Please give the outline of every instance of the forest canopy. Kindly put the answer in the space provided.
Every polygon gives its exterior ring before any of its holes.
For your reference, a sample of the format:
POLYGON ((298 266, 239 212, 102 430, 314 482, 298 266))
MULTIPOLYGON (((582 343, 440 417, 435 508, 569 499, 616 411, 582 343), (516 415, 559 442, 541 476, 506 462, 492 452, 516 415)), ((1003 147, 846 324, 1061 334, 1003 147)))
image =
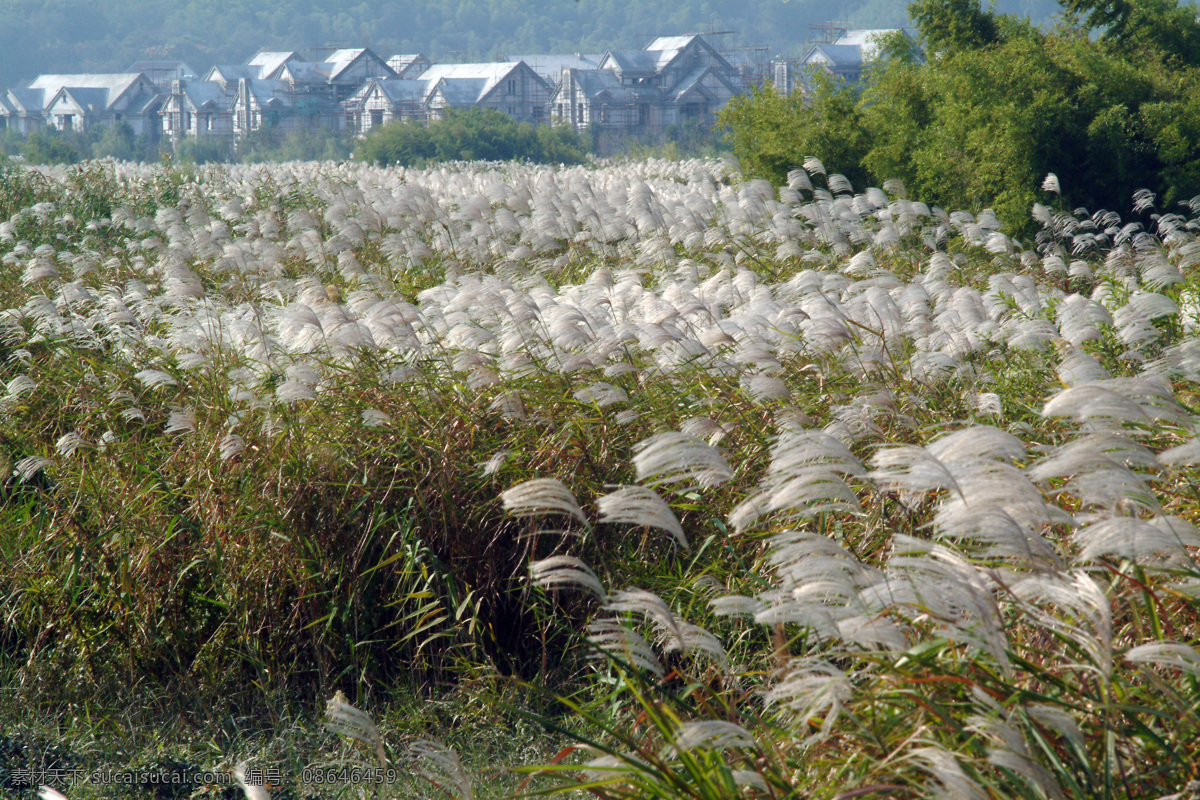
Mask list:
POLYGON ((1200 31, 1195 7, 1166 0, 1065 0, 1061 20, 1052 30, 1042 31, 1020 18, 983 10, 977 0, 919 0, 908 7, 917 27, 922 55, 895 39, 859 85, 849 85, 824 76, 810 76, 809 92, 783 96, 770 88, 734 100, 722 115, 746 171, 780 183, 810 155, 821 160, 829 171, 843 173, 857 186, 901 179, 910 194, 947 208, 993 208, 1012 225, 1028 225, 1030 208, 1051 198, 1041 187, 1047 173, 1056 173, 1064 200, 1073 205, 1128 210, 1135 190, 1150 189, 1163 209, 1200 194, 1200 31))

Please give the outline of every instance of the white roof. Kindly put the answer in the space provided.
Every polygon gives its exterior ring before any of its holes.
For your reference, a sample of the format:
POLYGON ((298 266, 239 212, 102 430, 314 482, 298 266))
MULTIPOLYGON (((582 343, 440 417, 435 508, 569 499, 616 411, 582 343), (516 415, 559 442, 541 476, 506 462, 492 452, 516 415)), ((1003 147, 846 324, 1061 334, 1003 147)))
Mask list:
POLYGON ((552 84, 556 84, 565 69, 597 69, 604 54, 578 54, 547 54, 513 55, 509 56, 509 61, 523 61, 538 75, 552 84))
POLYGON ((510 73, 519 66, 519 62, 513 62, 499 62, 433 65, 420 75, 420 80, 428 83, 431 88, 441 79, 456 80, 479 80, 477 98, 481 98, 488 93, 510 73))
POLYGON ((879 40, 901 29, 857 29, 853 30, 847 30, 845 34, 832 43, 839 46, 859 46, 863 60, 869 60, 877 55, 879 47, 879 40))

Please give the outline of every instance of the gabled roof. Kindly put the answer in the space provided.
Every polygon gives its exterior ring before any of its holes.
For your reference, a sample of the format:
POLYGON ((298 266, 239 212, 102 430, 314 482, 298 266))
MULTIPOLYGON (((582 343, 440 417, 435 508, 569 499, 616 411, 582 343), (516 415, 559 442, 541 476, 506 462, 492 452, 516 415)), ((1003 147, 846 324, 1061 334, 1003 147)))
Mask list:
POLYGON ((247 66, 259 67, 259 72, 252 77, 261 78, 273 78, 287 62, 295 60, 301 60, 299 54, 293 51, 260 51, 247 62, 247 66))
POLYGON ((63 87, 52 98, 47 107, 51 108, 64 99, 76 107, 80 113, 101 113, 107 108, 109 101, 109 94, 106 89, 98 88, 85 88, 63 87))
POLYGON ((863 60, 870 60, 878 54, 880 40, 898 30, 906 36, 909 35, 902 29, 858 29, 854 30, 848 30, 834 42, 834 45, 858 46, 861 50, 863 60))
POLYGON ((286 105, 290 104, 291 87, 286 81, 275 79, 247 79, 246 85, 249 92, 261 105, 277 101, 276 105, 281 104, 286 105))
POLYGON ((597 69, 604 54, 583 54, 577 53, 561 55, 549 54, 515 55, 509 57, 508 61, 523 61, 540 77, 552 85, 557 83, 565 69, 597 69))
POLYGON ((347 107, 356 107, 360 105, 374 92, 378 91, 389 101, 393 103, 410 102, 422 102, 430 88, 427 81, 415 79, 389 79, 371 78, 354 95, 345 102, 347 107))
POLYGON ((484 78, 448 78, 444 77, 433 81, 423 81, 429 88, 429 94, 440 94, 448 105, 455 106, 468 106, 476 103, 487 94, 488 81, 484 78))
POLYGON ((46 91, 42 89, 16 88, 8 90, 7 94, 10 104, 18 111, 22 111, 26 113, 39 113, 45 108, 46 91))
POLYGON ((161 72, 175 72, 184 77, 195 77, 196 73, 185 62, 178 60, 142 60, 136 61, 127 68, 126 72, 133 73, 144 72, 148 73, 161 72))
POLYGON ((725 85, 733 93, 740 91, 727 78, 722 72, 709 66, 695 70, 678 83, 674 91, 674 100, 680 100, 694 89, 698 89, 707 96, 708 92, 703 87, 704 78, 711 76, 725 85))
POLYGON ((453 82, 443 93, 449 103, 456 104, 460 102, 473 103, 482 99, 513 72, 519 69, 523 65, 518 61, 500 62, 439 65, 432 66, 420 76, 420 80, 428 82, 430 93, 442 81, 453 82), (472 91, 475 95, 469 99, 460 99, 468 96, 472 91), (455 99, 451 100, 451 94, 455 99))
POLYGON ((381 58, 369 48, 355 48, 353 49, 342 49, 334 52, 323 62, 329 71, 329 79, 333 81, 338 79, 340 75, 356 63, 363 60, 374 61, 385 70, 392 72, 391 67, 381 58))
POLYGON ((228 106, 228 100, 219 83, 207 81, 193 81, 183 83, 181 87, 181 92, 194 109, 200 110, 206 107, 215 110, 228 106))
POLYGON ((257 79, 261 72, 261 67, 245 65, 214 65, 207 74, 204 80, 209 81, 217 80, 221 82, 228 82, 243 79, 257 79))
POLYGON ((118 73, 116 74, 85 74, 41 75, 29 84, 29 89, 40 89, 44 91, 43 99, 48 98, 53 102, 57 94, 64 88, 70 88, 76 101, 93 107, 97 110, 110 108, 122 97, 132 90, 136 91, 140 89, 153 97, 157 92, 152 83, 141 73, 118 73), (80 90, 96 90, 84 93, 80 90))
POLYGON ((327 83, 330 79, 332 67, 328 63, 322 62, 291 61, 284 65, 275 77, 282 80, 286 80, 291 83, 327 83))
POLYGON ((413 79, 375 79, 374 82, 388 99, 394 102, 419 101, 424 97, 428 87, 428 81, 413 79))
POLYGON ((809 49, 801 61, 807 64, 824 64, 841 69, 857 68, 862 66, 863 60, 861 48, 856 45, 845 45, 813 44, 809 49))
POLYGON ((419 53, 417 54, 397 54, 387 59, 387 65, 400 76, 414 78, 418 75, 405 75, 405 73, 417 66, 424 65, 426 68, 432 64, 432 60, 424 54, 419 53))
POLYGON ((648 76, 656 73, 660 53, 655 51, 639 50, 611 50, 606 53, 599 66, 603 69, 614 68, 623 74, 642 75, 648 76))
MULTIPOLYGON (((591 101, 598 101, 619 104, 633 102, 635 96, 633 90, 629 87, 623 86, 616 74, 609 70, 593 69, 589 70, 572 70, 569 74, 586 98, 591 101)), ((561 87, 566 90, 565 82, 561 87)))

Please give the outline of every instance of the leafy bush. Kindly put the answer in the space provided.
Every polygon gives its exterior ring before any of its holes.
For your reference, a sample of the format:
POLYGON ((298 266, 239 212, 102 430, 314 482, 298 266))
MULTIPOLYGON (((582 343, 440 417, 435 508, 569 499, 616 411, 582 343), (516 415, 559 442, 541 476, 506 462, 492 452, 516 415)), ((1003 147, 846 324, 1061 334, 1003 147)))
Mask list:
POLYGON ((752 172, 782 184, 788 171, 812 155, 857 183, 901 179, 912 192, 946 208, 993 208, 1011 224, 1029 232, 1028 210, 1043 197, 1036 190, 1041 175, 1055 171, 1068 203, 1090 207, 1126 207, 1135 190, 1148 187, 1171 205, 1200 193, 1200 114, 1194 99, 1200 86, 1194 41, 1200 41, 1195 14, 1164 0, 1112 5, 1073 3, 1061 26, 1047 33, 1015 18, 982 11, 975 0, 923 0, 910 6, 927 56, 924 64, 902 52, 875 64, 861 85, 847 86, 818 75, 807 93, 786 98, 769 91, 733 100, 721 118, 731 127, 735 151, 752 172))
POLYGON ((81 149, 73 144, 69 137, 51 129, 43 128, 30 133, 21 147, 21 154, 27 162, 35 164, 73 164, 87 157, 81 149))
POLYGON ((583 141, 571 127, 566 125, 540 126, 517 122, 501 112, 480 106, 466 109, 445 109, 443 118, 429 123, 394 121, 371 130, 355 148, 355 158, 382 166, 394 164, 404 166, 422 165, 436 161, 467 160, 505 161, 518 160, 540 163, 578 164, 585 162, 587 153, 583 141))

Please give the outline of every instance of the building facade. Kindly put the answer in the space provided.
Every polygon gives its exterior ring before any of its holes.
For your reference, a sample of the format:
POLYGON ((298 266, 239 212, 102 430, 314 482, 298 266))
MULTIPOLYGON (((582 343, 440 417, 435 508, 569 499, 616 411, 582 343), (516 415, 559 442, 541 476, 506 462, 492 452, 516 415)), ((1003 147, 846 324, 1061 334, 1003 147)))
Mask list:
POLYGON ((137 61, 126 74, 41 75, 29 84, 0 94, 0 127, 25 134, 43 127, 79 131, 124 120, 138 133, 175 142, 184 137, 240 137, 262 129, 285 131, 328 129, 359 135, 390 121, 427 121, 442 118, 448 109, 491 108, 521 122, 570 124, 578 129, 593 127, 608 132, 652 135, 679 124, 712 125, 717 111, 746 87, 742 73, 701 35, 657 38, 641 50, 610 50, 603 54, 525 55, 498 62, 436 65, 423 55, 395 55, 385 61, 368 48, 330 50, 312 59, 297 51, 260 51, 242 64, 215 64, 202 77, 180 61, 137 61))

